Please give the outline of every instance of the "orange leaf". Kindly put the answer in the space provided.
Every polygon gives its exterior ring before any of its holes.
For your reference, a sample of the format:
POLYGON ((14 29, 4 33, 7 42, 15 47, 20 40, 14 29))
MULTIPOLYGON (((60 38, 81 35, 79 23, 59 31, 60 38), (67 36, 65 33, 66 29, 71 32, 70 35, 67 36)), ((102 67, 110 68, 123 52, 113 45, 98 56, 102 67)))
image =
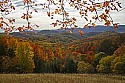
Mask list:
POLYGON ((109 6, 109 1, 105 1, 103 5, 104 7, 109 6))
POLYGON ((53 12, 50 14, 54 14, 54 12, 53 12))
POLYGON ((76 21, 76 18, 71 18, 75 21, 76 21))
POLYGON ((87 4, 87 1, 83 1, 84 4, 87 4))
POLYGON ((115 30, 119 29, 118 28, 118 24, 116 23, 114 24, 113 25, 115 30))
POLYGON ((34 11, 38 13, 37 9, 34 9, 34 11))
POLYGON ((107 14, 111 11, 106 9, 105 11, 106 13, 107 14))
POLYGON ((13 21, 9 19, 9 22, 12 23, 13 23, 13 21))
POLYGON ((55 9, 55 14, 58 14, 59 12, 59 10, 57 9, 55 9))
POLYGON ((95 16, 93 16, 92 19, 95 19, 95 16))
POLYGON ((84 28, 88 28, 88 24, 87 23, 84 27, 84 28))
POLYGON ((32 15, 29 15, 29 18, 32 18, 32 15))
POLYGON ((21 18, 25 19, 25 18, 24 14, 21 18))
POLYGON ((7 0, 3 2, 5 3, 4 4, 8 3, 7 0))
POLYGON ((54 27, 57 26, 57 23, 54 23, 54 27))
POLYGON ((6 22, 2 21, 0 22, 6 24, 6 26, 9 26, 6 22))
POLYGON ((26 4, 27 0, 23 0, 24 6, 26 4))
POLYGON ((89 11, 93 12, 95 9, 96 8, 93 8, 89 11))
POLYGON ((0 19, 1 20, 3 20, 2 16, 0 19))
POLYGON ((20 31, 18 32, 22 32, 22 27, 21 27, 16 28, 20 31))
POLYGON ((80 34, 81 37, 84 33, 84 32, 80 30, 78 31, 80 34))
POLYGON ((13 6, 11 6, 11 9, 15 10, 15 7, 13 6))
POLYGON ((94 23, 92 23, 93 27, 96 28, 96 24, 94 23))
POLYGON ((0 1, 0 5, 2 5, 4 3, 0 1))
POLYGON ((73 33, 72 30, 69 30, 69 33, 72 34, 73 33))
POLYGON ((102 19, 105 17, 102 15, 98 16, 102 19))
POLYGON ((78 3, 82 2, 80 1, 82 0, 77 0, 78 3))
POLYGON ((1 24, 0 22, 0 28, 4 27, 3 26, 2 22, 1 24))
POLYGON ((111 24, 109 20, 105 20, 106 24, 105 22, 105 25, 110 26, 111 24))
POLYGON ((47 14, 50 18, 50 12, 47 12, 47 14))

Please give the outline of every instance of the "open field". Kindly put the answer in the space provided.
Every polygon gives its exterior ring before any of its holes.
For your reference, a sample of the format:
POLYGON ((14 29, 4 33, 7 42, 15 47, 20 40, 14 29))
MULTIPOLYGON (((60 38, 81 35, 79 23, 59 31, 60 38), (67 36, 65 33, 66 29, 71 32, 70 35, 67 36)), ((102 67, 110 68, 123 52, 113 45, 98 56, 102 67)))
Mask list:
POLYGON ((0 74, 0 83, 125 83, 125 76, 110 75, 96 74, 0 74))

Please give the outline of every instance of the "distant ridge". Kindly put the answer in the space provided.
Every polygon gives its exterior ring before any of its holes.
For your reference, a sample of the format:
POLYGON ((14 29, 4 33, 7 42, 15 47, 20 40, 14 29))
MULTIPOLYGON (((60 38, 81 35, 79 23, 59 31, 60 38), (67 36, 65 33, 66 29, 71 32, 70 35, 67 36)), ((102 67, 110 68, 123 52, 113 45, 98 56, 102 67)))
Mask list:
MULTIPOLYGON (((79 30, 83 31, 84 33, 95 32, 101 32, 110 31, 114 31, 120 33, 124 33, 125 31, 125 25, 119 25, 119 27, 116 31, 113 26, 98 26, 95 28, 91 26, 92 27, 86 28, 76 28, 79 30)), ((65 30, 58 29, 56 30, 42 30, 37 33, 41 34, 51 34, 64 33, 69 32, 70 29, 69 28, 65 30)), ((73 34, 77 34, 76 33, 78 34, 78 32, 74 27, 73 34)))
MULTIPOLYGON (((119 27, 116 31, 113 26, 98 26, 95 28, 91 26, 90 28, 77 28, 79 29, 78 30, 75 28, 74 27, 73 34, 75 35, 79 35, 79 32, 77 31, 79 30, 83 31, 85 33, 84 36, 86 37, 87 36, 91 36, 102 33, 103 32, 111 31, 119 33, 125 33, 125 25, 119 25, 119 27)), ((65 30, 58 29, 54 30, 37 30, 35 34, 36 36, 36 34, 39 35, 52 35, 65 34, 69 34, 69 30, 71 30, 69 28, 65 30)), ((15 32, 10 35, 19 36, 25 36, 25 33, 24 35, 18 32, 15 32)), ((34 34, 34 32, 30 31, 28 33, 30 36, 34 34)))
POLYGON ((83 30, 81 31, 88 32, 102 32, 109 31, 113 31, 121 33, 124 33, 125 31, 125 25, 119 25, 118 29, 116 31, 113 26, 97 26, 95 29, 94 27, 88 28, 83 28, 83 30))
POLYGON ((40 39, 41 38, 49 39, 48 40, 52 38, 53 40, 53 38, 58 41, 63 41, 63 39, 66 40, 69 38, 74 39, 72 40, 78 39, 90 37, 96 37, 94 38, 99 37, 105 37, 116 36, 120 34, 121 33, 125 33, 125 25, 120 25, 118 29, 116 30, 112 27, 114 26, 107 26, 109 27, 105 26, 97 26, 95 29, 94 27, 88 28, 84 29, 86 28, 78 28, 78 30, 75 28, 74 29, 72 34, 69 33, 69 31, 70 29, 63 30, 59 29, 55 30, 37 30, 35 33, 31 31, 25 32, 23 34, 19 32, 15 32, 10 34, 11 35, 17 37, 27 38, 28 37, 32 39, 36 38, 40 39), (80 33, 77 31, 79 30, 81 30, 85 33, 81 36, 80 37, 80 33))

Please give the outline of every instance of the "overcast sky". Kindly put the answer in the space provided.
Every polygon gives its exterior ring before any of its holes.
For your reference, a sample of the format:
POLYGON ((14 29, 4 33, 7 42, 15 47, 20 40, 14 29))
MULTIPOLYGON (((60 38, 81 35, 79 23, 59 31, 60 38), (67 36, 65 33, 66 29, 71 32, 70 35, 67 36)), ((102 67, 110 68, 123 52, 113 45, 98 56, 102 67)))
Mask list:
MULTIPOLYGON (((59 16, 55 16, 53 20, 52 20, 48 17, 46 13, 48 11, 46 10, 41 10, 41 7, 37 7, 38 11, 38 13, 35 12, 31 15, 33 15, 33 18, 31 20, 32 23, 35 23, 39 25, 41 27, 37 29, 41 29, 39 30, 48 29, 46 30, 51 29, 57 29, 60 27, 54 27, 51 25, 50 25, 53 21, 54 23, 56 19, 60 19, 63 18, 59 16)), ((22 1, 23 0, 12 0, 13 4, 16 8, 16 10, 12 12, 10 13, 12 14, 5 16, 10 18, 11 18, 11 17, 16 19, 15 26, 18 27, 26 24, 26 20, 22 19, 21 20, 21 15, 22 17, 23 13, 27 12, 23 9, 24 7, 22 1)), ((74 8, 71 8, 67 5, 65 5, 65 7, 69 13, 71 17, 76 17, 77 19, 77 24, 79 27, 83 27, 84 24, 86 24, 86 22, 82 17, 81 19, 78 11, 73 9, 74 8)), ((116 11, 111 12, 111 15, 115 23, 116 22, 117 22, 121 24, 121 25, 125 24, 125 10, 120 11, 122 12, 114 12, 116 11)), ((46 0, 33 0, 36 1, 38 3, 42 3, 48 1, 46 0)), ((125 0, 119 0, 122 4, 122 5, 125 9, 125 0)), ((98 25, 102 25, 104 23, 97 22, 98 25)), ((91 13, 88 15, 92 16, 93 14, 91 13)), ((54 7, 52 6, 51 6, 52 8, 54 7)))

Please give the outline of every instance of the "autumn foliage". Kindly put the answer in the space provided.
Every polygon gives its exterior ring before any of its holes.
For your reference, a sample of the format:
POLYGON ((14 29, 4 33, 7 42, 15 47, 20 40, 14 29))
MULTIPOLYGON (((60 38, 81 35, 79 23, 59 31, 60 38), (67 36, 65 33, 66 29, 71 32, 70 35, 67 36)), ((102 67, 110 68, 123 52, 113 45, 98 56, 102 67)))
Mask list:
MULTIPOLYGON (((71 28, 72 29, 68 32, 72 33, 73 32, 73 28, 77 28, 79 26, 76 23, 77 19, 75 17, 71 17, 69 12, 66 10, 66 6, 67 4, 72 8, 74 8, 74 10, 78 10, 78 12, 83 19, 88 22, 87 24, 83 25, 83 28, 88 28, 89 26, 93 26, 95 29, 97 25, 96 22, 97 21, 104 22, 104 25, 107 26, 113 25, 115 30, 116 29, 118 28, 118 23, 115 23, 113 20, 112 16, 110 14, 111 11, 115 11, 118 12, 124 9, 125 8, 122 8, 120 1, 116 0, 109 0, 111 1, 105 0, 97 0, 99 1, 91 0, 48 0, 44 2, 46 3, 41 3, 37 4, 34 0, 23 0, 24 6, 24 10, 26 10, 21 17, 21 18, 26 20, 27 22, 27 26, 21 25, 23 26, 17 27, 16 27, 13 25, 16 19, 13 18, 9 19, 5 17, 6 14, 10 14, 12 13, 10 12, 15 10, 15 7, 11 4, 14 3, 10 0, 4 0, 0 1, 0 10, 2 15, 0 19, 0 28, 3 29, 4 29, 5 33, 7 33, 11 32, 16 29, 17 30, 21 32, 24 31, 30 30, 34 30, 34 27, 39 27, 39 25, 35 24, 30 22, 30 18, 33 18, 32 13, 36 12, 37 13, 39 12, 36 7, 40 6, 41 10, 48 9, 47 13, 46 13, 52 20, 54 17, 54 16, 58 15, 62 16, 62 20, 58 19, 55 20, 57 21, 52 23, 53 27, 60 26, 60 28, 66 30, 67 28, 71 28), (53 4, 55 7, 53 10, 50 8, 53 4), (89 13, 93 13, 94 14, 93 16, 89 16, 89 13), (6 18, 9 21, 5 21, 6 18), (3 13, 4 11, 5 15, 3 13), (30 10, 32 9, 33 11, 30 10), (100 11, 102 12, 99 12, 100 11), (90 17, 92 18, 89 18, 90 17)), ((84 34, 85 33, 80 30, 77 31, 81 34, 80 35, 84 34)))
MULTIPOLYGON (((114 36, 109 38, 109 39, 105 37, 92 37, 86 38, 73 40, 72 38, 64 39, 60 41, 63 37, 58 37, 50 41, 49 37, 44 38, 35 36, 33 40, 32 35, 31 38, 27 36, 27 37, 22 38, 9 36, 10 35, 5 35, 0 37, 0 73, 115 73, 119 74, 123 73, 124 75, 125 71, 121 69, 125 69, 124 64, 125 66, 125 52, 124 48, 125 48, 124 34, 121 35, 123 36, 114 36), (124 41, 120 41, 121 38, 124 41), (59 42, 55 41, 59 39, 59 42), (64 41, 66 42, 61 42, 64 41)), ((78 25, 76 24, 77 20, 75 17, 71 17, 69 12, 67 12, 66 8, 65 8, 67 4, 72 8, 74 8, 74 10, 77 10, 83 20, 88 22, 87 24, 83 25, 83 28, 88 28, 94 27, 95 29, 97 25, 96 23, 97 21, 104 22, 104 26, 109 26, 113 25, 115 30, 116 29, 118 28, 118 23, 115 23, 110 13, 112 11, 120 12, 123 9, 120 2, 117 0, 109 0, 111 1, 103 0, 98 0, 98 2, 94 0, 49 0, 45 3, 41 3, 37 4, 32 0, 23 0, 24 10, 26 10, 22 15, 20 18, 24 20, 26 20, 27 24, 26 26, 23 25, 19 27, 15 27, 14 24, 16 20, 17 19, 11 18, 6 18, 6 14, 7 15, 12 13, 10 12, 15 10, 15 7, 13 5, 11 0, 3 0, 1 1, 0 2, 0 10, 1 14, 0 21, 0 28, 4 30, 6 34, 8 34, 13 31, 18 30, 19 32, 23 32, 31 30, 34 31, 34 27, 38 27, 40 26, 29 21, 31 20, 29 19, 34 18, 32 13, 39 13, 39 12, 36 7, 40 6, 41 10, 47 9, 46 13, 50 19, 54 19, 55 16, 58 15, 62 16, 62 20, 58 19, 57 20, 51 24, 55 27, 59 27, 58 26, 63 30, 67 30, 65 29, 70 28, 68 33, 72 34, 74 30, 75 27, 79 33, 81 37, 84 33, 84 32, 78 29, 78 25), (50 8, 53 4, 56 8, 55 7, 52 11, 51 8, 50 8), (93 16, 89 16, 89 13, 93 13, 93 16)))

